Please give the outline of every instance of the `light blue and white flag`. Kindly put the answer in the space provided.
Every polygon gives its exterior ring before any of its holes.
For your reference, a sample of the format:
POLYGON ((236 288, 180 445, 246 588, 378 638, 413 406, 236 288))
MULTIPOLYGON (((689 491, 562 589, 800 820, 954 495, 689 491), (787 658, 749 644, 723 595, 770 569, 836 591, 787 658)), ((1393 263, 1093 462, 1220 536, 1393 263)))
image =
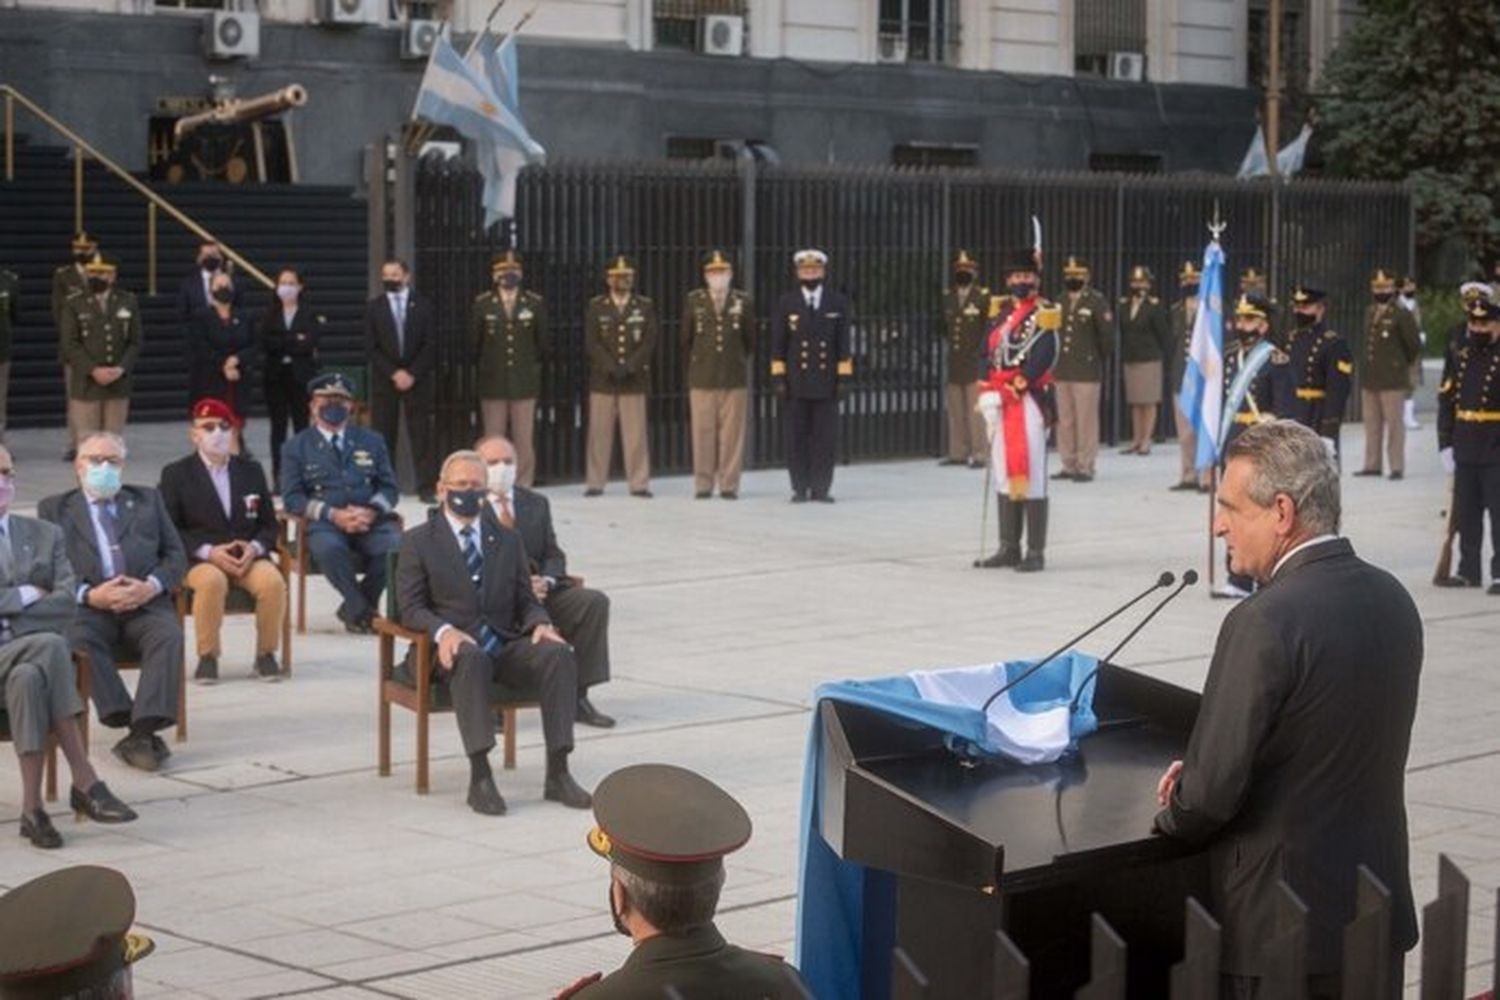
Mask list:
POLYGON ((1199 303, 1192 332, 1186 365, 1178 397, 1178 404, 1197 433, 1195 468, 1200 471, 1216 466, 1218 461, 1220 440, 1218 433, 1223 411, 1224 386, 1223 311, 1223 282, 1225 255, 1218 241, 1213 239, 1205 249, 1199 292, 1199 303))

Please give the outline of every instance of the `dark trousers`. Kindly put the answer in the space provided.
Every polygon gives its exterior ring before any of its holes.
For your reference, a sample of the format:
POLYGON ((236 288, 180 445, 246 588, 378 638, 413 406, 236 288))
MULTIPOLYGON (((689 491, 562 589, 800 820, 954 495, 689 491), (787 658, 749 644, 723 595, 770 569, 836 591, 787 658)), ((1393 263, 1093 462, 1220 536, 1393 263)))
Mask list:
POLYGON ((317 521, 309 525, 307 542, 311 556, 343 600, 337 613, 344 621, 355 621, 378 612, 379 601, 387 580, 387 554, 399 548, 402 534, 394 521, 384 519, 364 534, 346 534, 329 522, 317 521), (358 576, 361 565, 365 573, 362 580, 358 576))
POLYGON ((404 412, 410 437, 413 465, 420 493, 435 491, 439 464, 434 433, 435 392, 431 376, 417 382, 406 393, 397 393, 391 384, 377 375, 371 390, 371 425, 386 442, 394 466, 397 460, 400 415, 404 412))
POLYGON ((1483 465, 1459 462, 1455 466, 1453 499, 1458 536, 1459 561, 1458 574, 1475 583, 1482 581, 1483 519, 1487 511, 1493 544, 1490 573, 1493 582, 1500 582, 1500 464, 1483 465))
MULTIPOLYGON (((1221 977, 1220 1000, 1277 1000, 1265 986, 1260 978, 1226 974, 1221 977)), ((1307 977, 1307 1000, 1340 1000, 1343 995, 1343 976, 1339 973, 1311 975, 1307 977)), ((1368 1000, 1396 1000, 1403 995, 1405 953, 1397 952, 1390 955, 1386 992, 1381 996, 1370 995, 1368 1000)))
POLYGON ((596 590, 574 586, 555 591, 547 598, 546 607, 549 616, 562 635, 574 646, 577 663, 578 695, 583 695, 588 687, 608 681, 610 675, 608 628, 610 603, 606 594, 596 590))
POLYGON ((178 707, 178 682, 185 640, 170 596, 162 594, 134 612, 118 614, 80 606, 69 630, 70 645, 87 653, 91 670, 91 695, 101 724, 120 729, 134 722, 150 723, 152 729, 163 729, 176 722, 178 707), (121 644, 140 657, 140 676, 133 700, 115 664, 115 648, 121 644))
POLYGON ((545 743, 549 753, 572 751, 578 689, 577 664, 573 653, 565 644, 548 642, 534 644, 528 636, 510 640, 493 656, 473 644, 465 644, 455 657, 453 669, 446 677, 465 754, 488 752, 495 745, 494 683, 522 693, 535 694, 541 711, 545 743))
POLYGON ((837 432, 837 402, 836 398, 820 399, 789 398, 787 402, 786 427, 786 446, 788 466, 793 492, 800 495, 825 496, 829 493, 833 477, 837 432))
POLYGON ((289 421, 294 432, 305 430, 309 423, 308 400, 305 381, 293 375, 293 366, 287 365, 272 373, 268 373, 264 385, 264 393, 270 421, 270 437, 269 442, 273 473, 272 485, 279 491, 281 450, 288 433, 289 421))

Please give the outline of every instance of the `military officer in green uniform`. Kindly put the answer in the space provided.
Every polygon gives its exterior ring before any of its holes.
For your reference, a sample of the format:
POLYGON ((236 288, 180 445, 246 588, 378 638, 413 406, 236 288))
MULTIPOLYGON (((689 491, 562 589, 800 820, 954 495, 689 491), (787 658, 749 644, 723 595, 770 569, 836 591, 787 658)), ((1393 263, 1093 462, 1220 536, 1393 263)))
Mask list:
POLYGON ((723 857, 745 845, 751 835, 751 821, 742 806, 719 786, 691 770, 666 764, 638 764, 612 772, 600 783, 592 801, 597 824, 588 835, 589 848, 611 863, 609 903, 616 930, 632 939, 634 950, 619 969, 607 976, 594 973, 557 994, 560 1000, 630 1000, 672 996, 690 1000, 707 997, 717 1000, 778 1000, 811 996, 795 969, 775 956, 748 951, 727 943, 712 922, 725 878, 723 857))
POLYGON ((100 430, 122 435, 128 417, 133 369, 142 347, 142 325, 138 303, 134 294, 116 287, 117 263, 96 253, 85 267, 88 289, 70 296, 62 309, 61 328, 65 355, 71 374, 67 408, 79 439, 100 430))
POLYGON ((1057 442, 1063 468, 1050 478, 1086 482, 1094 479, 1099 440, 1099 412, 1102 377, 1114 347, 1112 332, 1113 315, 1105 297, 1091 286, 1089 266, 1077 257, 1069 256, 1063 268, 1065 293, 1061 300, 1062 317, 1057 360, 1054 370, 1058 411, 1057 442))
POLYGON ((530 488, 535 480, 534 416, 541 382, 541 361, 546 351, 547 321, 545 302, 541 296, 521 287, 523 276, 522 260, 514 250, 507 250, 492 259, 493 288, 477 296, 473 306, 471 328, 478 361, 477 381, 485 436, 507 436, 516 448, 517 483, 530 488))
MULTIPOLYGON (((58 357, 63 369, 65 395, 71 391, 72 376, 62 334, 62 320, 64 305, 73 294, 88 291, 84 267, 98 251, 98 243, 85 232, 80 231, 72 238, 70 262, 54 269, 51 287, 51 317, 58 336, 58 357)), ((68 414, 69 443, 62 460, 69 462, 74 460, 79 437, 70 409, 68 414)))
POLYGON ((1178 397, 1191 347, 1193 329, 1197 319, 1199 304, 1198 294, 1201 277, 1198 267, 1191 261, 1185 261, 1179 272, 1179 299, 1170 309, 1170 326, 1175 344, 1169 356, 1167 391, 1172 395, 1176 429, 1179 443, 1181 466, 1179 480, 1169 490, 1209 492, 1211 472, 1207 469, 1196 471, 1196 430, 1191 419, 1181 408, 1178 397))
POLYGON ((585 496, 594 497, 602 495, 612 461, 615 428, 618 423, 626 474, 632 496, 651 498, 646 404, 652 376, 651 359, 660 332, 654 301, 634 292, 636 269, 629 259, 620 254, 606 268, 607 293, 589 300, 585 316, 584 334, 589 365, 589 414, 585 496))
POLYGON ((9 373, 13 346, 14 329, 19 323, 19 305, 20 285, 18 277, 12 272, 0 266, 0 442, 3 442, 7 421, 9 373))
POLYGON ((1392 481, 1403 478, 1405 435, 1403 405, 1406 392, 1410 389, 1410 368, 1421 352, 1420 338, 1415 318, 1395 300, 1396 282, 1392 273, 1378 268, 1371 279, 1372 302, 1365 315, 1365 340, 1361 355, 1361 387, 1362 417, 1365 429, 1365 452, 1363 468, 1355 476, 1379 476, 1382 472, 1382 449, 1384 445, 1392 481))
POLYGON ((733 267, 723 251, 715 249, 703 259, 704 286, 688 292, 682 310, 681 340, 687 366, 695 499, 710 499, 716 486, 722 499, 737 500, 743 461, 749 360, 754 356, 755 322, 748 293, 731 287, 733 267))
POLYGON ((149 937, 130 931, 136 915, 136 899, 128 881, 118 870, 92 865, 78 865, 55 870, 23 883, 0 896, 0 970, 0 996, 12 1000, 93 1000, 97 998, 126 998, 133 995, 131 965, 153 953, 155 945, 149 937))
POLYGON ((988 449, 984 420, 977 410, 978 389, 975 379, 975 360, 988 327, 987 313, 990 296, 990 288, 977 286, 977 262, 967 251, 960 249, 952 262, 952 283, 942 294, 942 333, 946 348, 947 370, 945 393, 948 452, 939 465, 967 465, 971 468, 982 468, 988 449))
POLYGON ((1167 310, 1158 297, 1152 294, 1153 276, 1149 268, 1137 264, 1129 274, 1130 296, 1120 298, 1119 316, 1125 399, 1129 407, 1132 432, 1131 444, 1121 450, 1122 454, 1148 455, 1150 451, 1158 408, 1162 398, 1165 356, 1173 349, 1167 310))

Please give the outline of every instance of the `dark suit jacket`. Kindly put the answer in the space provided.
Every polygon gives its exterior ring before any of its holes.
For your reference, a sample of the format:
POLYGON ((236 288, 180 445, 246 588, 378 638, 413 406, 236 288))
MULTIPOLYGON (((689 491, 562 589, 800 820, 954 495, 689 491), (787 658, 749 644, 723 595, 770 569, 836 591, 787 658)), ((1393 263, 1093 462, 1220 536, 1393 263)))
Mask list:
POLYGON ((396 586, 399 615, 402 625, 434 636, 447 623, 477 639, 481 621, 508 641, 530 632, 535 626, 549 623, 548 614, 532 593, 527 562, 519 535, 484 517, 478 521, 484 558, 482 593, 472 585, 460 545, 442 511, 434 510, 426 522, 405 533, 398 558, 396 586))
POLYGON ((413 290, 408 290, 407 313, 402 342, 398 345, 396 326, 387 295, 383 293, 368 301, 364 320, 365 344, 373 379, 372 391, 391 390, 390 376, 398 369, 405 369, 419 383, 432 375, 435 363, 435 311, 431 303, 413 290))
POLYGON ((206 466, 196 452, 164 467, 159 488, 162 500, 190 558, 197 561, 193 554, 202 545, 218 545, 233 541, 258 542, 268 555, 276 546, 276 520, 269 488, 261 464, 233 455, 229 461, 231 516, 226 518, 206 466))
POLYGON ((7 573, 4 565, 0 563, 0 617, 8 619, 13 635, 20 636, 35 633, 65 633, 76 612, 76 580, 66 554, 63 534, 56 524, 11 513, 9 517, 9 542, 12 554, 13 572, 7 573), (27 607, 23 607, 20 589, 25 584, 48 592, 27 607))
POLYGON ((189 362, 189 406, 205 397, 218 398, 230 403, 237 412, 245 412, 249 399, 251 355, 254 342, 254 329, 248 313, 232 307, 228 321, 221 320, 216 310, 206 307, 194 315, 189 328, 188 350, 189 362), (223 366, 231 356, 240 358, 240 380, 231 384, 223 375, 223 366))
POLYGON ((1354 916, 1356 865, 1367 865, 1393 894, 1392 946, 1404 951, 1416 943, 1417 929, 1409 879, 1404 777, 1423 654, 1422 624, 1410 595, 1391 575, 1356 558, 1348 540, 1338 539, 1297 551, 1265 586, 1230 612, 1221 629, 1182 772, 1167 808, 1155 819, 1159 831, 1194 842, 1208 842, 1214 906, 1223 928, 1225 974, 1264 975, 1258 950, 1274 935, 1278 880, 1284 879, 1310 908, 1308 974, 1330 973, 1339 969, 1343 927, 1354 916))
MULTIPOLYGON (((148 487, 125 485, 115 497, 118 536, 126 566, 115 570, 138 580, 154 575, 165 588, 160 600, 180 584, 187 568, 185 550, 158 492, 148 487)), ((106 580, 97 546, 87 498, 80 488, 44 499, 38 506, 38 516, 62 527, 66 543, 66 553, 79 584, 96 585, 106 580)))
POLYGON ((560 579, 567 575, 566 555, 557 543, 550 512, 550 503, 544 495, 518 485, 514 489, 514 506, 515 530, 521 537, 532 571, 537 575, 560 579))
POLYGON ((326 325, 326 317, 313 311, 304 301, 299 306, 288 326, 281 302, 277 300, 263 310, 257 325, 257 337, 264 367, 264 380, 269 385, 286 378, 303 387, 318 373, 318 345, 326 325))

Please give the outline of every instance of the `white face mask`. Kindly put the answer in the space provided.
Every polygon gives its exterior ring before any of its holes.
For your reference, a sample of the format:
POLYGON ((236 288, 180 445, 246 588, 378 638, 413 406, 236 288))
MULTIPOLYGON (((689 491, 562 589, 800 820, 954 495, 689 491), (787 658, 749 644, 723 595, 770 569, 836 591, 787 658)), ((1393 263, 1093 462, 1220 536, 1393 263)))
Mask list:
POLYGON ((512 461, 493 464, 487 466, 487 484, 489 491, 497 495, 509 495, 516 481, 516 464, 512 461))
POLYGON ((295 302, 298 298, 300 293, 300 289, 297 285, 289 284, 281 284, 277 286, 277 294, 280 300, 284 303, 290 303, 295 302))
POLYGON ((732 275, 728 272, 719 271, 706 275, 706 283, 708 288, 715 293, 723 293, 729 289, 732 275))
POLYGON ((199 432, 199 449, 207 456, 221 459, 229 454, 231 442, 231 431, 215 429, 199 432))

